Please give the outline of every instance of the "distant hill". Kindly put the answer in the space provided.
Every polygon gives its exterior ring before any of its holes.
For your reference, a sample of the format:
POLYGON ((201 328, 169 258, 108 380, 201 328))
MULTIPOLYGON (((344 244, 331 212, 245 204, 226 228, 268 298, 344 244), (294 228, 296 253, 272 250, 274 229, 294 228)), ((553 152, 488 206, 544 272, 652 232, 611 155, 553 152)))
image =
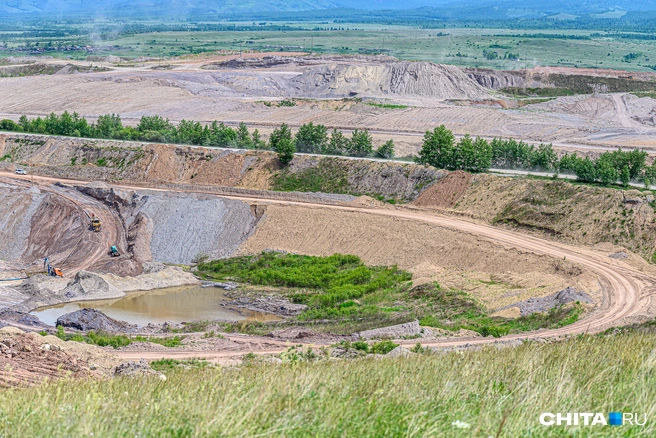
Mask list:
POLYGON ((423 15, 427 14, 439 18, 475 19, 480 17, 501 19, 534 18, 549 18, 558 19, 580 16, 599 16, 607 18, 615 18, 622 15, 624 11, 656 11, 656 0, 494 0, 289 0, 210 0, 202 2, 186 0, 0 0, 0 16, 44 17, 78 16, 104 17, 175 18, 183 19, 199 16, 213 15, 218 18, 249 14, 255 17, 278 13, 289 13, 293 19, 293 12, 349 9, 373 11, 388 10, 408 10, 417 9, 423 15))
POLYGON ((65 15, 118 16, 124 15, 183 16, 213 13, 229 14, 233 13, 273 11, 288 12, 342 8, 363 9, 399 9, 414 8, 430 5, 441 5, 449 2, 449 0, 406 0, 402 2, 395 0, 245 0, 211 0, 202 2, 187 0, 87 0, 0 0, 0 14, 65 15))

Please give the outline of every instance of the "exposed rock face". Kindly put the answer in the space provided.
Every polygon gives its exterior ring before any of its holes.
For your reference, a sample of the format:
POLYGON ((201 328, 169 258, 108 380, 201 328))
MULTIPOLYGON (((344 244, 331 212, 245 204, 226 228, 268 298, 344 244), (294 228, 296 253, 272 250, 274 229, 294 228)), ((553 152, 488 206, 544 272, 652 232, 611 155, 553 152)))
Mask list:
POLYGON ((99 347, 79 342, 66 342, 54 336, 49 335, 43 336, 35 332, 25 332, 13 327, 5 327, 0 330, 0 387, 13 386, 22 386, 42 383, 44 378, 54 379, 60 378, 100 376, 109 374, 114 368, 117 362, 115 357, 99 347))
MULTIPOLYGON (((472 99, 489 97, 488 91, 459 67, 423 62, 400 61, 394 58, 385 56, 350 56, 331 55, 325 56, 282 57, 272 56, 254 59, 235 59, 221 63, 205 65, 206 69, 264 68, 301 69, 302 73, 286 81, 273 77, 261 86, 273 94, 282 92, 285 96, 344 97, 359 95, 367 95, 371 96, 390 95, 426 96, 444 99, 472 99)), ((235 79, 225 82, 229 86, 234 86, 235 79)), ((251 78, 251 83, 257 82, 251 78)))
POLYGON ((479 69, 471 68, 465 70, 467 76, 478 84, 488 89, 497 90, 505 88, 521 88, 529 86, 539 86, 539 83, 535 83, 526 77, 525 73, 521 71, 500 71, 485 69, 479 69))
POLYGON ((9 322, 16 323, 26 326, 41 327, 48 327, 41 322, 38 318, 28 313, 24 312, 7 309, 4 310, 0 311, 0 325, 5 325, 9 322))
POLYGON ((116 211, 128 226, 127 249, 133 259, 140 263, 152 260, 167 263, 191 263, 197 255, 204 254, 212 258, 229 257, 250 234, 256 225, 259 219, 247 202, 203 195, 154 192, 136 192, 103 187, 102 185, 80 186, 78 190, 104 203, 116 211))
POLYGON ((320 97, 344 97, 358 95, 372 96, 389 95, 401 95, 424 96, 446 99, 473 99, 489 97, 488 91, 457 67, 424 62, 398 61, 374 65, 364 63, 325 65, 310 69, 292 79, 290 86, 296 89, 298 94, 320 97))
POLYGON ((297 156, 284 171, 289 174, 300 175, 306 172, 315 172, 326 175, 326 178, 334 180, 338 183, 345 181, 344 187, 349 193, 381 196, 387 199, 394 199, 408 201, 415 199, 424 189, 448 174, 448 172, 431 167, 410 163, 397 163, 371 162, 333 158, 322 158, 302 156, 297 156))
POLYGON ((56 325, 68 328, 72 328, 83 331, 88 331, 90 330, 108 332, 120 332, 131 331, 137 327, 127 323, 113 319, 98 310, 86 308, 80 310, 62 315, 56 320, 56 325))

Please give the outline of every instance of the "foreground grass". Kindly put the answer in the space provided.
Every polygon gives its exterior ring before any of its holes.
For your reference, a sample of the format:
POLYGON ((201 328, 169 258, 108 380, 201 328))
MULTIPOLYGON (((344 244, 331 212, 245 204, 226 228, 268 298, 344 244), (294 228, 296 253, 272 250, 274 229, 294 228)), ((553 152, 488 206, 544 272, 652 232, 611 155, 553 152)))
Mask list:
POLYGON ((260 434, 270 436, 532 436, 656 436, 656 339, 653 335, 631 333, 612 336, 586 336, 555 344, 528 343, 518 347, 428 355, 420 354, 408 358, 302 362, 281 365, 256 363, 236 370, 207 367, 170 371, 167 380, 118 378, 106 381, 64 381, 31 388, 0 391, 0 435, 5 436, 252 436, 260 434), (537 419, 542 412, 604 412, 610 411, 641 412, 649 416, 646 427, 543 427, 537 419), (453 425, 456 420, 467 424, 467 429, 453 425))

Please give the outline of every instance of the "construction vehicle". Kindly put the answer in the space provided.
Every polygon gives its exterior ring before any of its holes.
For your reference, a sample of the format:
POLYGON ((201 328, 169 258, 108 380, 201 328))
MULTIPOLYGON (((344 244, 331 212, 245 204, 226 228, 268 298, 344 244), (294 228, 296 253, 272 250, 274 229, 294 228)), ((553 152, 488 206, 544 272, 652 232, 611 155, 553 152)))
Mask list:
POLYGON ((110 248, 109 255, 112 257, 116 257, 120 256, 120 254, 116 246, 114 245, 113 244, 110 248))
POLYGON ((61 270, 61 269, 54 267, 46 260, 48 260, 46 257, 45 262, 47 270, 47 274, 50 276, 55 276, 62 277, 63 279, 63 274, 61 270))
POLYGON ((101 228, 101 223, 100 219, 94 217, 91 219, 90 226, 90 230, 94 231, 95 232, 100 232, 101 228))

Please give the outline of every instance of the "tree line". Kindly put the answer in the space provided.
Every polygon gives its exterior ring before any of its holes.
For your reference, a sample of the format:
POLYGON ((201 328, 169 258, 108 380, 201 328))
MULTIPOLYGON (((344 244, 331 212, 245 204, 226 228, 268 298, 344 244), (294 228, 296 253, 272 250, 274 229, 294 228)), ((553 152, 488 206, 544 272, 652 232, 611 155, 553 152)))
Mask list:
POLYGON ((475 139, 466 135, 457 142, 452 132, 442 125, 425 134, 422 146, 416 161, 436 167, 451 170, 463 170, 471 172, 485 172, 491 168, 532 170, 559 173, 572 173, 581 181, 607 185, 619 183, 626 186, 631 181, 642 181, 647 186, 656 181, 656 161, 649 166, 646 161, 648 153, 638 150, 624 151, 620 148, 612 152, 605 152, 596 158, 582 157, 575 153, 565 154, 559 157, 551 144, 540 144, 536 146, 512 139, 495 139, 488 141, 480 137, 475 139))
POLYGON ((302 125, 294 136, 288 125, 283 124, 274 131, 266 142, 256 128, 251 132, 243 122, 236 128, 215 121, 210 124, 204 124, 194 121, 181 120, 177 125, 160 116, 142 116, 136 127, 124 126, 119 114, 100 115, 95 123, 91 123, 76 113, 65 112, 60 115, 53 113, 45 117, 29 118, 23 115, 17 123, 8 119, 0 120, 0 129, 9 131, 92 138, 173 143, 217 147, 226 147, 250 149, 270 149, 278 152, 283 164, 289 163, 295 152, 362 157, 394 158, 394 142, 390 140, 374 150, 372 135, 366 130, 354 130, 349 138, 335 128, 330 133, 325 125, 309 123, 302 125))
MULTIPOLYGON (((289 164, 296 152, 361 157, 394 158, 395 149, 394 142, 390 140, 374 150, 371 134, 366 130, 354 130, 349 138, 336 128, 330 132, 326 126, 310 122, 299 127, 295 135, 287 124, 283 124, 272 132, 267 141, 263 139, 258 130, 250 131, 244 123, 235 128, 216 122, 208 124, 184 120, 175 125, 160 116, 143 116, 135 127, 124 126, 119 115, 109 114, 100 116, 94 124, 74 113, 65 112, 59 115, 53 113, 45 117, 28 118, 22 115, 17 123, 11 120, 0 120, 0 129, 10 131, 91 138, 176 143, 215 147, 228 147, 250 149, 267 149, 275 151, 283 165, 289 164)), ((512 139, 494 139, 490 141, 466 135, 456 142, 453 132, 442 125, 425 134, 420 152, 416 158, 417 162, 448 170, 463 170, 471 172, 486 172, 491 168, 532 170, 575 174, 580 181, 598 183, 606 185, 620 183, 627 186, 630 181, 642 181, 647 186, 656 180, 656 162, 647 165, 647 153, 639 150, 624 151, 620 148, 612 152, 605 152, 596 158, 582 157, 574 153, 558 156, 551 144, 534 145, 512 139)))

